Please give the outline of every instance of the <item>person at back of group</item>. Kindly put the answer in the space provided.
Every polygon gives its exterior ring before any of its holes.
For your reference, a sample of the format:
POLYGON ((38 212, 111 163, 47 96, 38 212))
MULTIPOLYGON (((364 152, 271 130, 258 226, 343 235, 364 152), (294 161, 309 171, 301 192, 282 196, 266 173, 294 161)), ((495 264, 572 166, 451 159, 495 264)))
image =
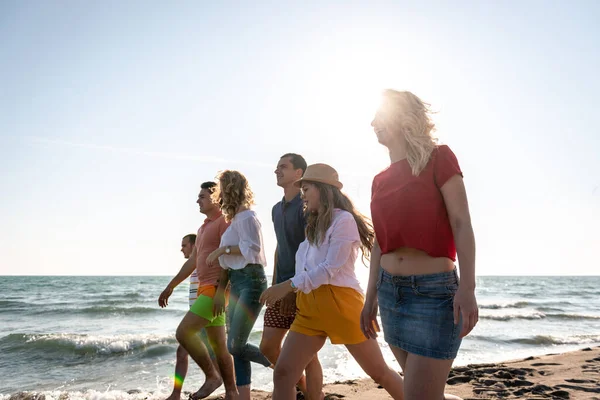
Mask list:
MULTIPOLYGON (((188 353, 180 344, 176 351, 176 360, 173 390, 167 399, 168 400, 180 400, 183 383, 187 374, 188 368, 188 353)), ((181 250, 186 260, 190 258, 194 248, 197 235, 195 234, 188 234, 182 238, 181 246, 181 250)), ((198 280, 195 269, 189 277, 189 305, 191 307, 197 298, 198 280)), ((200 334, 200 336, 209 351, 211 359, 217 368, 218 366, 212 348, 209 343, 205 330, 203 329, 200 334)))

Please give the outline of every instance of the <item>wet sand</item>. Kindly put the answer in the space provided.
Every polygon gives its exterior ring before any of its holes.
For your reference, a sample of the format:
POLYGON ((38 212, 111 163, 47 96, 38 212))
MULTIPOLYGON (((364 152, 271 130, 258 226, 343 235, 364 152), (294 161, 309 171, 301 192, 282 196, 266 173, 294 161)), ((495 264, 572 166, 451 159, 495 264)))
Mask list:
MULTIPOLYGON (((559 354, 553 354, 497 363, 483 364, 475 364, 457 367, 452 370, 447 381, 446 392, 460 397, 465 400, 488 399, 553 399, 600 400, 600 346, 559 354)), ((348 400, 380 400, 392 398, 381 387, 369 379, 362 379, 326 384, 324 390, 327 400, 343 399, 348 400)), ((105 397, 99 392, 100 398, 163 399, 165 395, 160 393, 144 394, 135 389, 126 393, 125 397, 112 397, 108 392, 105 397)), ((46 400, 45 394, 34 392, 19 392, 5 398, 12 400, 46 400)), ((261 400, 272 399, 271 393, 255 390, 252 393, 252 399, 261 400)), ((69 400, 71 394, 65 393, 53 393, 52 398, 63 400, 69 400)), ((223 399, 222 395, 208 397, 208 399, 223 399)), ((189 392, 184 392, 182 399, 188 398, 189 392)))
MULTIPOLYGON (((446 393, 462 397, 464 400, 473 399, 574 399, 581 400, 600 399, 600 347, 593 347, 566 353, 541 356, 490 364, 474 364, 455 368, 451 371, 446 388, 446 393)), ((339 382, 325 385, 324 391, 328 400, 343 399, 347 400, 364 399, 375 400, 392 399, 387 393, 370 379, 339 382)), ((271 393, 253 391, 252 398, 258 400, 271 399, 271 393)), ((210 397, 215 400, 221 397, 210 397)))

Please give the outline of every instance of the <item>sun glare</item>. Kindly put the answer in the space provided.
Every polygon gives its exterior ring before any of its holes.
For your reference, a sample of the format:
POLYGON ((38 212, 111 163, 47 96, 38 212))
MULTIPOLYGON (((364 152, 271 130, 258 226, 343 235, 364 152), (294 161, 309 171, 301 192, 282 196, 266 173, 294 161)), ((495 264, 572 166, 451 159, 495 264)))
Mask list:
POLYGON ((311 121, 311 125, 317 127, 316 131, 319 141, 326 145, 335 145, 338 153, 346 152, 354 148, 368 145, 372 140, 370 124, 379 103, 382 86, 372 79, 370 74, 365 73, 364 68, 346 69, 338 68, 340 63, 336 62, 330 65, 324 65, 311 83, 314 90, 305 100, 307 109, 312 110, 308 117, 311 121))

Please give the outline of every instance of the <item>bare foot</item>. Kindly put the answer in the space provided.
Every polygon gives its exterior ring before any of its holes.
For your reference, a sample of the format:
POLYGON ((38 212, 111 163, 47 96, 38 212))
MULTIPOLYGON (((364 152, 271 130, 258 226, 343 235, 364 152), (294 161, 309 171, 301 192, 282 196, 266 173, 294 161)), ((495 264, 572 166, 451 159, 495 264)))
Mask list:
POLYGON ((445 393, 444 395, 444 399, 447 400, 463 400, 463 399, 457 396, 445 393))
POLYGON ((235 392, 227 391, 226 391, 225 395, 224 400, 234 400, 238 398, 238 394, 237 389, 235 392))
POLYGON ((227 400, 234 400, 239 398, 239 393, 236 385, 234 383, 233 387, 229 388, 225 387, 225 392, 224 399, 227 400))
POLYGON ((176 391, 174 390, 170 395, 169 397, 164 400, 180 400, 181 396, 181 392, 180 391, 176 391))
POLYGON ((219 376, 209 379, 207 379, 200 389, 195 393, 189 396, 190 400, 197 400, 205 398, 212 394, 216 389, 220 387, 223 382, 219 376))

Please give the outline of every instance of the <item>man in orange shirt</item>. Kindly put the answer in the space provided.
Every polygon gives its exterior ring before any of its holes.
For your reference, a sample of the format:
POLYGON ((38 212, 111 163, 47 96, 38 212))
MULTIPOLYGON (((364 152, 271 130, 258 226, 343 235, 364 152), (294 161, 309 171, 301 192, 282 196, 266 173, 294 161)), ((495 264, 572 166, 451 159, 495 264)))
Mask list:
MULTIPOLYGON (((172 293, 173 289, 188 277, 195 269, 197 274, 198 282, 198 297, 177 328, 176 337, 181 345, 204 372, 206 379, 201 388, 193 395, 191 399, 200 399, 206 397, 224 383, 226 392, 226 399, 233 399, 237 394, 237 388, 235 383, 232 358, 227 349, 226 343, 225 314, 215 315, 213 309, 213 298, 220 281, 220 277, 223 270, 219 265, 208 265, 206 261, 208 255, 219 247, 222 235, 228 226, 221 213, 220 205, 212 200, 211 196, 217 186, 214 182, 204 182, 201 187, 197 202, 200 208, 200 212, 207 215, 203 225, 199 228, 194 248, 190 257, 183 265, 180 271, 171 281, 160 295, 158 301, 161 307, 167 306, 169 297, 172 293), (205 327, 217 360, 220 372, 212 364, 208 351, 198 334, 205 327)), ((176 386, 179 380, 183 384, 182 379, 176 376, 176 386)))

